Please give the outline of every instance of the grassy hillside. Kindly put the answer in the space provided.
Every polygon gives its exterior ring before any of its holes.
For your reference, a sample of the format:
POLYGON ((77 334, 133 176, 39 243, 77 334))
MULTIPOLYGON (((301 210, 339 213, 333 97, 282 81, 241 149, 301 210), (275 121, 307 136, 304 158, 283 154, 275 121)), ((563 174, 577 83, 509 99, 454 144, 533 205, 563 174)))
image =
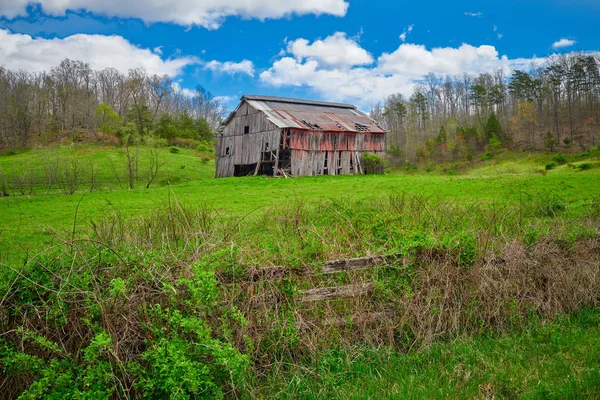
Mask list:
MULTIPOLYGON (((546 172, 545 167, 556 156, 549 154, 538 155, 503 153, 490 160, 469 167, 463 166, 460 174, 443 174, 457 165, 443 165, 431 171, 418 173, 393 172, 387 175, 369 176, 309 177, 298 179, 269 179, 261 177, 214 179, 214 161, 207 161, 207 154, 184 149, 174 154, 165 149, 161 155, 162 167, 155 182, 147 190, 143 181, 134 189, 128 189, 125 174, 125 154, 117 149, 84 146, 79 148, 62 147, 57 149, 33 150, 16 155, 0 157, 0 169, 8 177, 21 170, 27 171, 33 169, 38 176, 32 196, 13 192, 9 197, 0 198, 0 210, 4 218, 0 227, 0 246, 4 259, 10 255, 23 254, 24 249, 38 249, 56 243, 53 231, 81 234, 88 232, 90 222, 116 211, 125 215, 140 215, 165 206, 172 199, 188 206, 206 206, 216 209, 220 214, 237 216, 257 214, 266 209, 292 201, 312 203, 327 199, 347 199, 359 201, 369 201, 402 192, 442 198, 460 205, 526 202, 541 199, 565 203, 569 216, 583 212, 584 206, 600 194, 600 150, 581 157, 577 155, 569 156, 568 162, 546 172), (61 157, 66 160, 76 155, 81 166, 94 165, 97 185, 91 190, 84 178, 74 195, 63 195, 55 185, 49 191, 44 183, 43 162, 49 157, 61 157), (583 163, 591 165, 591 170, 582 170, 575 167, 583 163)), ((146 153, 140 154, 140 165, 144 165, 146 153)))

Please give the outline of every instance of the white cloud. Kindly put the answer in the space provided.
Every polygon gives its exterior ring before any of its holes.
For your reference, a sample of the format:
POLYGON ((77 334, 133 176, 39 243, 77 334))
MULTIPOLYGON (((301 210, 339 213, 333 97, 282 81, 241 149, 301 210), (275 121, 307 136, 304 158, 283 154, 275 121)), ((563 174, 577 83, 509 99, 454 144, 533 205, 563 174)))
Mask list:
POLYGON ((179 82, 173 82, 171 86, 173 87, 174 92, 179 93, 186 97, 191 98, 192 98, 196 95, 196 91, 186 88, 182 88, 179 82))
POLYGON ((162 48, 164 47, 162 46, 158 46, 153 49, 153 52, 158 55, 162 55, 163 53, 162 48))
POLYGON ((387 75, 378 73, 375 69, 363 68, 362 67, 344 70, 334 69, 321 69, 315 59, 304 62, 298 62, 295 58, 285 57, 275 62, 271 68, 260 75, 260 79, 265 83, 277 86, 308 86, 322 93, 323 97, 329 100, 343 100, 350 99, 357 100, 362 104, 379 100, 392 93, 410 91, 412 84, 409 80, 399 75, 387 75))
POLYGON ((408 34, 411 33, 414 27, 414 25, 409 25, 399 37, 402 41, 403 42, 405 42, 408 34))
POLYGON ((484 15, 483 12, 465 12, 464 15, 471 17, 482 17, 484 15))
POLYGON ((413 44, 402 44, 393 53, 384 53, 378 58, 375 66, 341 69, 322 64, 318 60, 312 59, 303 60, 291 57, 284 57, 274 62, 272 67, 262 73, 259 77, 263 83, 275 86, 302 86, 311 88, 320 93, 324 99, 336 101, 349 101, 365 107, 374 102, 379 101, 391 94, 400 93, 410 96, 415 85, 429 73, 433 73, 439 76, 458 75, 463 73, 478 74, 503 69, 507 74, 516 69, 529 70, 532 65, 542 65, 545 58, 517 59, 509 59, 505 56, 500 56, 494 46, 484 46, 476 47, 464 44, 457 48, 437 48, 429 50, 425 46, 413 44))
POLYGON ((33 4, 40 4, 44 12, 51 15, 65 15, 66 10, 85 10, 92 13, 106 15, 112 17, 139 18, 149 23, 158 22, 170 22, 185 26, 200 26, 210 29, 217 29, 227 17, 238 16, 243 18, 270 19, 280 18, 292 15, 305 15, 309 14, 320 15, 327 14, 341 17, 346 14, 349 4, 344 0, 288 0, 284 1, 258 0, 249 1, 243 0, 115 0, 0 0, 0 15, 10 18, 27 15, 27 6, 33 4))
POLYGON ((552 46, 553 49, 558 49, 572 46, 576 44, 576 41, 574 40, 569 39, 565 38, 561 38, 560 40, 553 43, 552 46))
POLYGON ((149 74, 153 74, 174 76, 179 75, 186 66, 198 64, 199 60, 193 57, 181 57, 165 60, 149 49, 144 49, 136 46, 120 36, 113 36, 78 34, 61 39, 57 38, 53 39, 36 38, 22 34, 14 34, 7 30, 0 29, 0 63, 10 69, 15 70, 21 69, 32 72, 48 71, 66 58, 85 62, 95 69, 114 68, 124 73, 133 68, 144 68, 149 74))
POLYGON ((254 76, 254 64, 248 60, 244 60, 240 62, 230 62, 232 61, 222 62, 214 60, 205 64, 205 68, 215 72, 221 73, 225 73, 230 75, 241 74, 246 74, 252 77, 254 76))
POLYGON ((408 44, 403 44, 395 51, 391 53, 383 53, 378 60, 379 69, 385 73, 398 73, 410 76, 420 76, 431 72, 437 74, 459 74, 464 72, 477 73, 488 71, 498 66, 504 60, 499 58, 497 50, 493 46, 485 45, 478 47, 464 44, 457 48, 447 47, 428 50, 424 45, 408 44))
POLYGON ((288 42, 287 51, 300 61, 305 59, 315 61, 322 65, 337 67, 350 67, 360 65, 367 65, 373 63, 373 57, 364 49, 358 44, 356 40, 347 38, 345 33, 341 32, 336 33, 322 40, 316 40, 310 45, 308 40, 302 38, 288 42))

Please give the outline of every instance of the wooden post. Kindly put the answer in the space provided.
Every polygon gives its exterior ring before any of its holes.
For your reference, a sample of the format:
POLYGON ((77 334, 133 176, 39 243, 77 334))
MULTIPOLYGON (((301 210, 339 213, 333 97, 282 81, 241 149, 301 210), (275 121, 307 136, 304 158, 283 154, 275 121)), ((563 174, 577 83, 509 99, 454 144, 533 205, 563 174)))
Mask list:
POLYGON ((362 166, 360 162, 359 155, 358 157, 358 152, 354 152, 354 153, 359 174, 364 174, 362 166))
POLYGON ((275 157, 274 172, 273 176, 276 177, 278 176, 279 160, 279 154, 280 150, 281 149, 277 148, 275 157))

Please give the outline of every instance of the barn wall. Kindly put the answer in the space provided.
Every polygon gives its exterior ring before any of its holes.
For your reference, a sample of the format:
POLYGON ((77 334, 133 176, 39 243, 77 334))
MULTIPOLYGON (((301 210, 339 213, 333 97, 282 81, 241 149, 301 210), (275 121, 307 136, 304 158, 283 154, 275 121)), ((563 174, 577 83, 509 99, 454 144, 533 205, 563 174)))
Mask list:
POLYGON ((351 132, 314 132, 302 130, 292 130, 291 139, 292 159, 292 175, 297 176, 331 175, 346 174, 357 174, 362 173, 362 155, 367 152, 374 154, 383 155, 385 151, 385 134, 378 134, 351 132))
POLYGON ((264 114, 254 109, 245 102, 240 106, 224 129, 222 135, 216 136, 216 177, 226 177, 234 175, 235 165, 244 165, 258 163, 260 160, 261 154, 267 147, 267 143, 269 150, 276 149, 279 145, 281 130, 269 121, 264 114), (244 130, 245 126, 249 126, 249 133, 244 135, 244 130))

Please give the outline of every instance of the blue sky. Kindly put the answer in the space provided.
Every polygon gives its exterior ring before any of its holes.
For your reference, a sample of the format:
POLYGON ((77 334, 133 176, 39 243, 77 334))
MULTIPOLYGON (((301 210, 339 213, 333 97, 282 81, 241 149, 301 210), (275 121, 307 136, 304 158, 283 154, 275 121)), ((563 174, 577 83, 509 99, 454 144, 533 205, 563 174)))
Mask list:
POLYGON ((388 95, 399 92, 408 96, 416 82, 429 72, 439 75, 490 72, 501 68, 507 73, 517 68, 525 69, 544 63, 546 57, 559 53, 600 50, 600 0, 509 0, 501 2, 462 1, 450 2, 429 1, 291 0, 276 2, 269 0, 37 0, 0 0, 0 64, 13 69, 46 70, 66 57, 87 61, 95 68, 114 67, 124 72, 133 67, 144 67, 149 73, 170 74, 183 91, 201 85, 233 106, 243 93, 264 94, 350 102, 365 108, 388 95))

